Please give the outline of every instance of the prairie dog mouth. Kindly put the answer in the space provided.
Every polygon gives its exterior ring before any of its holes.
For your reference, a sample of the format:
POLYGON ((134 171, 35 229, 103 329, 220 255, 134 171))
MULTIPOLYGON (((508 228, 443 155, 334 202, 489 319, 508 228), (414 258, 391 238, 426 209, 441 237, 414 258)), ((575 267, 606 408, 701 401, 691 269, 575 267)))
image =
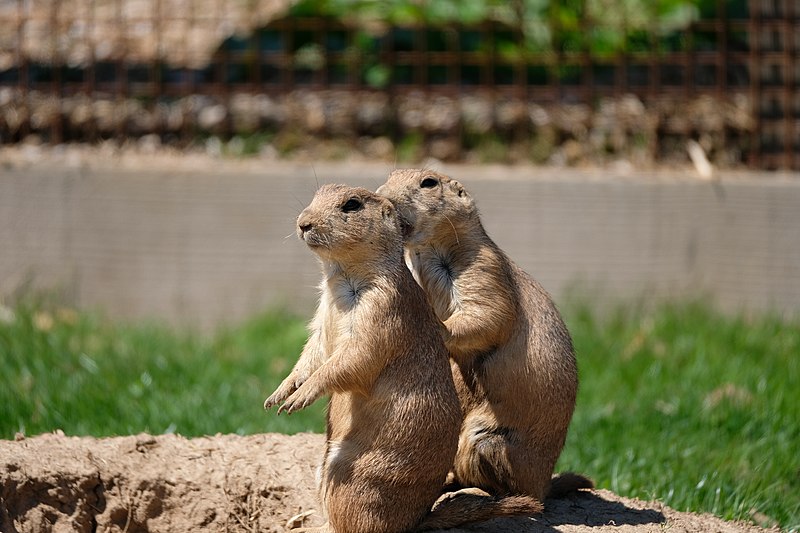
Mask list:
POLYGON ((313 248, 320 247, 324 245, 324 240, 314 229, 310 229, 305 231, 300 231, 299 234, 300 239, 304 241, 309 247, 313 248))

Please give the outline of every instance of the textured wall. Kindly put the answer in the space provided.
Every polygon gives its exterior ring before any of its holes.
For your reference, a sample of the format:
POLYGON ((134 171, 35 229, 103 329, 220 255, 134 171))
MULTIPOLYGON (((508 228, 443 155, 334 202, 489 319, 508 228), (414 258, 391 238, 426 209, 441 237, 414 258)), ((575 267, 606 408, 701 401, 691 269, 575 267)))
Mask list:
MULTIPOLYGON (((242 164, 213 162, 188 168, 163 165, 148 169, 101 164, 79 167, 39 164, 0 169, 0 298, 7 302, 30 287, 58 289, 67 302, 85 308, 99 308, 116 317, 157 317, 177 323, 205 326, 239 320, 268 306, 281 305, 309 314, 316 297, 318 266, 313 256, 294 235, 294 219, 312 196, 318 182, 343 182, 375 189, 390 171, 385 165, 367 165, 263 163, 242 164)), ((462 180, 476 198, 488 232, 512 258, 543 283, 563 303, 566 289, 575 286, 604 301, 632 298, 696 295, 712 298, 722 309, 775 310, 794 314, 800 312, 800 179, 796 176, 756 174, 726 175, 716 184, 674 174, 644 175, 625 178, 566 170, 494 167, 448 167, 443 170, 462 180)))

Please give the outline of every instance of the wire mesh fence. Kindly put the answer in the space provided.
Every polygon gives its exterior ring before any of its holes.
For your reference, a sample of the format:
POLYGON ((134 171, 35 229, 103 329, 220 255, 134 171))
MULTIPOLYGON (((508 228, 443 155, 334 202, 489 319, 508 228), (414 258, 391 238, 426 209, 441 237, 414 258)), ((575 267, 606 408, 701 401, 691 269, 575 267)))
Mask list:
MULTIPOLYGON (((514 100, 544 106, 575 103, 596 106, 601 99, 634 96, 647 105, 668 99, 678 117, 701 97, 721 105, 739 97, 739 109, 716 130, 720 142, 739 145, 741 162, 754 167, 800 169, 800 17, 800 0, 716 1, 691 25, 665 35, 643 32, 633 35, 625 51, 601 52, 581 44, 580 32, 591 28, 591 20, 581 21, 578 31, 553 29, 552 50, 532 51, 519 48, 519 27, 490 21, 474 25, 419 25, 384 27, 367 31, 335 18, 289 15, 287 1, 193 0, 0 0, 0 142, 16 142, 35 132, 50 143, 156 134, 174 142, 185 142, 200 134, 234 135, 243 125, 230 110, 246 100, 251 131, 285 121, 282 96, 298 91, 334 91, 356 98, 356 104, 382 94, 392 99, 420 93, 435 102, 437 95, 453 98, 482 94, 496 102, 514 100)), ((681 126, 688 137, 696 135, 690 124, 681 126)))

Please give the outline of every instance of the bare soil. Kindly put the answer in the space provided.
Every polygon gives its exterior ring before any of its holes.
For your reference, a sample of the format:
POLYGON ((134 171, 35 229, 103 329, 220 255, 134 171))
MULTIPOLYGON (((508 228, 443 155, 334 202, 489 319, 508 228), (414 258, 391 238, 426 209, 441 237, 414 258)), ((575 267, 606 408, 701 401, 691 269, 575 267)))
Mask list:
MULTIPOLYGON (((112 438, 68 437, 59 432, 13 441, 0 441, 0 531, 5 533, 30 532, 215 532, 283 532, 290 517, 315 509, 303 525, 318 525, 321 520, 315 489, 315 472, 325 439, 319 434, 278 435, 266 434, 249 436, 223 435, 189 439, 176 435, 153 436, 145 434, 112 438)), ((540 517, 497 520, 458 530, 489 533, 514 532, 524 533, 604 531, 738 532, 763 531, 753 525, 727 522, 712 516, 678 512, 662 504, 622 498, 606 490, 584 492, 562 500, 547 500, 545 513, 540 517)))

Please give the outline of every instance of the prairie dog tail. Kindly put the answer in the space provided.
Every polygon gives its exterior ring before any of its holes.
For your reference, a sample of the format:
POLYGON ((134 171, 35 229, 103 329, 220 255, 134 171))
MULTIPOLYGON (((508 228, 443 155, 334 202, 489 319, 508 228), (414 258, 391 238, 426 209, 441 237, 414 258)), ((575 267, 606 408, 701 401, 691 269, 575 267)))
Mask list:
POLYGON ((556 499, 563 498, 570 494, 575 492, 580 489, 594 489, 594 484, 592 480, 580 474, 570 472, 566 472, 552 477, 546 498, 552 498, 556 499))
POLYGON ((435 504, 432 510, 417 529, 421 531, 452 528, 470 523, 479 522, 501 517, 518 516, 529 516, 541 513, 543 509, 543 503, 529 496, 518 495, 496 498, 477 488, 468 488, 447 494, 435 504))

